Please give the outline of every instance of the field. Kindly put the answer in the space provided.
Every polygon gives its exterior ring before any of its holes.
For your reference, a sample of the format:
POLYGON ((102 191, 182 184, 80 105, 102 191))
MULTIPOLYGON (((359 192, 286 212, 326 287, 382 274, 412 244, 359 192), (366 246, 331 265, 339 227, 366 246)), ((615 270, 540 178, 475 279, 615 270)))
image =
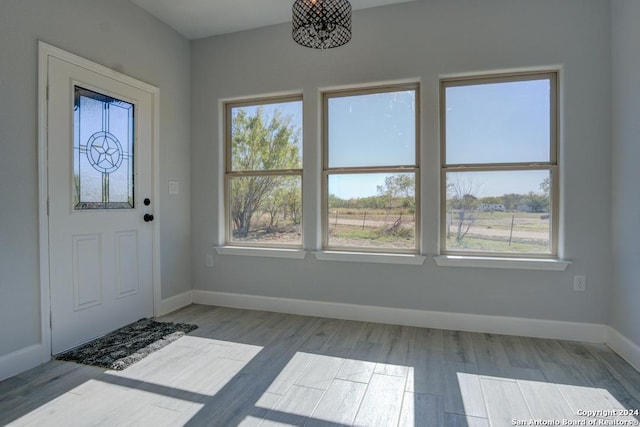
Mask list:
POLYGON ((334 208, 330 210, 328 221, 329 231, 329 246, 336 247, 357 247, 379 249, 385 248, 411 250, 415 249, 415 217, 406 210, 400 210, 368 209, 334 208))
MULTIPOLYGON (((537 213, 515 212, 489 212, 473 211, 474 219, 466 234, 458 242, 456 239, 458 224, 456 220, 459 216, 455 213, 447 215, 447 249, 457 251, 503 252, 525 253, 549 253, 549 243, 550 223, 547 215, 537 213)), ((367 249, 390 249, 411 250, 415 249, 415 220, 413 215, 406 210, 332 208, 328 214, 329 247, 351 247, 367 249)), ((286 221, 280 221, 274 226, 269 227, 268 217, 264 215, 255 219, 249 234, 242 238, 234 236, 233 241, 258 242, 270 244, 299 245, 301 241, 301 225, 286 221)), ((467 223, 462 226, 465 231, 467 223)))
POLYGON ((289 220, 280 220, 275 224, 270 226, 269 216, 265 214, 254 219, 251 227, 247 236, 241 236, 234 230, 232 237, 232 241, 246 243, 255 243, 279 245, 302 245, 302 228, 301 224, 297 224, 289 220))
POLYGON ((457 214, 447 215, 448 229, 447 248, 452 250, 466 251, 464 250, 491 252, 542 253, 550 252, 549 244, 550 238, 550 221, 548 215, 537 213, 515 212, 474 212, 477 217, 464 237, 460 241, 456 241, 458 223, 455 219, 457 214))

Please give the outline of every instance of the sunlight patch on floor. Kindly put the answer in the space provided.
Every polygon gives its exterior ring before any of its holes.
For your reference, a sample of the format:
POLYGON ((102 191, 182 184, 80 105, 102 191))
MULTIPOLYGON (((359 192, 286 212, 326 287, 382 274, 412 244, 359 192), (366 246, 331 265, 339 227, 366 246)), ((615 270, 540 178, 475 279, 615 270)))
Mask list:
POLYGON ((148 425, 171 425, 172 420, 184 419, 185 414, 196 414, 205 404, 207 399, 215 395, 232 379, 263 349, 259 346, 188 336, 184 336, 179 340, 160 350, 122 371, 107 371, 81 384, 14 421, 11 425, 75 425, 81 425, 88 420, 108 419, 110 423, 135 424, 137 420, 148 425))
POLYGON ((546 420, 560 423, 585 420, 595 422, 591 425, 615 425, 606 422, 625 421, 635 421, 635 417, 606 415, 606 411, 625 409, 624 405, 615 398, 606 389, 581 385, 522 379, 517 377, 495 376, 457 372, 457 395, 461 401, 466 415, 491 418, 495 420, 504 415, 504 422, 514 422, 513 420, 524 423, 515 425, 526 425, 532 420, 546 420), (605 411, 605 416, 587 415, 587 411, 595 409, 605 411))
MULTIPOLYGON (((255 405, 262 413, 263 420, 261 426, 286 426, 297 425, 308 418, 309 425, 325 425, 329 424, 350 425, 362 418, 366 425, 367 416, 376 414, 358 414, 361 408, 368 413, 374 407, 373 413, 378 411, 383 415, 392 413, 396 423, 399 417, 408 377, 414 375, 410 366, 395 364, 377 363, 363 360, 297 352, 280 372, 255 405)), ((240 425, 245 426, 257 425, 261 420, 252 414, 243 419, 240 425)))

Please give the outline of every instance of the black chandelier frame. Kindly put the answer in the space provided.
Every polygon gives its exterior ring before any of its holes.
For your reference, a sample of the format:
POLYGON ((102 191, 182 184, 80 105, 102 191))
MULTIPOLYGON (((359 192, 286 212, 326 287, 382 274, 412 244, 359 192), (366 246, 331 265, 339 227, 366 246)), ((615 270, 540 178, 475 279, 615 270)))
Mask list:
POLYGON ((351 23, 352 7, 348 0, 295 0, 292 9, 292 36, 294 41, 303 46, 318 49, 328 49, 342 46, 351 40, 351 23))

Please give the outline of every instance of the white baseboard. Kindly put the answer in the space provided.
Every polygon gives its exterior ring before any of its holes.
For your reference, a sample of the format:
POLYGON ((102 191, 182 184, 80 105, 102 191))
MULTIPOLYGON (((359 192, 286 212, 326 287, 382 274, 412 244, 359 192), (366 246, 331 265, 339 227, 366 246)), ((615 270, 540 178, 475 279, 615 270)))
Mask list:
POLYGON ((188 291, 181 294, 162 300, 158 309, 156 313, 156 317, 162 316, 187 306, 193 303, 192 291, 188 291))
POLYGON ((43 363, 43 349, 41 344, 35 344, 0 357, 0 381, 35 367, 43 363))
POLYGON ((606 341, 609 327, 601 324, 582 323, 499 316, 442 312, 325 302, 218 292, 213 291, 193 290, 193 302, 199 304, 279 312, 283 313, 402 325, 464 331, 489 333, 601 343, 606 341))
POLYGON ((637 370, 640 371, 640 346, 630 340, 612 327, 609 328, 606 340, 606 344, 613 350, 622 357, 637 370))

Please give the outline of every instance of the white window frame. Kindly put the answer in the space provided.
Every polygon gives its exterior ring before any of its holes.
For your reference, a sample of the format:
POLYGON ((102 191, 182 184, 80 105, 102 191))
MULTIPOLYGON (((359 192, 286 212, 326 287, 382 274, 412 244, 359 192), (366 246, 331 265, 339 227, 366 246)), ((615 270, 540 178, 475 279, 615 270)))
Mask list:
MULTIPOLYGON (((234 171, 232 165, 232 110, 236 108, 265 105, 297 101, 303 102, 303 94, 263 97, 224 102, 224 148, 225 164, 224 187, 225 247, 229 248, 236 247, 249 249, 254 248, 260 249, 258 253, 264 255, 264 249, 282 250, 283 257, 287 257, 290 252, 298 252, 303 248, 304 242, 304 194, 303 171, 302 165, 304 156, 304 147, 302 151, 301 168, 291 169, 251 170, 234 171), (301 238, 299 244, 267 244, 260 242, 245 242, 232 240, 231 208, 231 182, 233 177, 270 176, 293 176, 300 177, 301 187, 301 217, 300 226, 301 238)), ((238 254, 237 251, 229 250, 225 252, 226 248, 222 248, 218 253, 238 254)), ((299 258, 299 252, 294 256, 299 258)))
MULTIPOLYGON (((322 187, 321 201, 322 205, 321 224, 323 253, 347 253, 364 254, 368 253, 389 254, 411 254, 416 255, 420 253, 421 232, 420 197, 420 86, 418 82, 410 83, 393 84, 381 86, 374 86, 328 91, 322 92, 322 187), (330 175, 365 174, 368 173, 415 173, 415 246, 411 249, 402 249, 349 246, 341 246, 329 245, 329 220, 328 216, 329 208, 328 180, 330 175), (343 97, 396 92, 412 90, 415 94, 415 164, 409 165, 350 167, 329 167, 329 99, 343 97)), ((322 254, 319 258, 326 259, 322 254)), ((420 257, 420 263, 424 260, 420 257)))
POLYGON ((462 257, 471 257, 528 259, 556 259, 558 254, 559 194, 558 135, 559 120, 558 99, 558 70, 553 70, 516 73, 484 75, 455 78, 445 78, 440 80, 440 136, 441 140, 440 151, 441 170, 440 203, 441 208, 440 217, 440 253, 445 256, 462 257), (550 253, 459 251, 447 249, 446 210, 446 177, 448 172, 485 172, 508 171, 533 171, 548 170, 551 182, 550 191, 550 253), (446 89, 450 87, 496 83, 503 83, 547 79, 550 83, 550 132, 549 161, 545 162, 492 163, 466 164, 448 164, 446 160, 446 89))

